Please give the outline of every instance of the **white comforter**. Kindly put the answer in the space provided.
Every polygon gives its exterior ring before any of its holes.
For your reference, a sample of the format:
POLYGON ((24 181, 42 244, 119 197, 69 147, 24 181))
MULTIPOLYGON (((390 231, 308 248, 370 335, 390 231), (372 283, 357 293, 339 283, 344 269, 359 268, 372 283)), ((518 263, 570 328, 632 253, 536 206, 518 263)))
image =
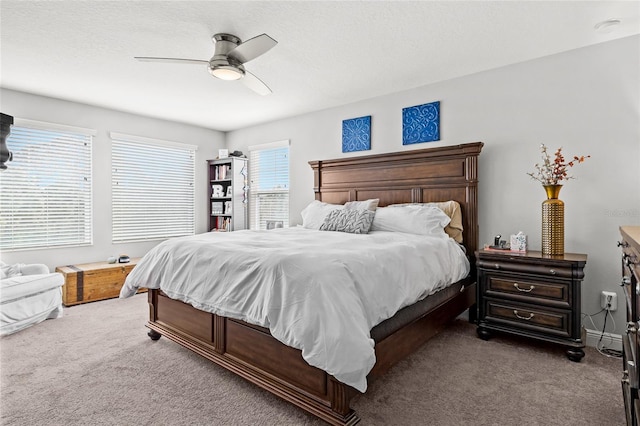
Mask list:
POLYGON ((326 371, 338 380, 364 392, 367 386, 366 376, 375 363, 374 342, 370 337, 370 329, 402 308, 468 275, 469 264, 460 246, 453 239, 421 236, 394 232, 373 232, 363 235, 311 230, 298 227, 265 231, 239 231, 227 233, 209 233, 168 240, 155 247, 141 260, 129 275, 120 293, 120 298, 132 296, 141 287, 160 289, 170 297, 189 303, 198 309, 269 328, 273 336, 287 345, 301 350, 303 358, 311 365, 326 371))

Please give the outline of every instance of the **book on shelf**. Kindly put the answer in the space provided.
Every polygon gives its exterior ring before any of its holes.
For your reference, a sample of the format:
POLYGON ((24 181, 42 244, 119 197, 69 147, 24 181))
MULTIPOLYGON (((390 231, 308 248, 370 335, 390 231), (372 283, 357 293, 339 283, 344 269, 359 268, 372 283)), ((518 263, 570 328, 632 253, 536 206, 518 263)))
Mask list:
POLYGON ((227 177, 228 175, 230 179, 231 171, 231 166, 229 165, 216 165, 214 169, 214 179, 217 180, 224 180, 228 179, 227 177))
POLYGON ((231 229, 231 218, 227 217, 217 217, 215 222, 215 226, 213 230, 218 231, 230 231, 231 229))

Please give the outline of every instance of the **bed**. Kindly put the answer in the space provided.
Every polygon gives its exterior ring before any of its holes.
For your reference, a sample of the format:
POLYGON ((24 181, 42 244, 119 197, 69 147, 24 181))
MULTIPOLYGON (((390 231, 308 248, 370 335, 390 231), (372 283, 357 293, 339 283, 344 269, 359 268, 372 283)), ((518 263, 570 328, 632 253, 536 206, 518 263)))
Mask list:
MULTIPOLYGON (((462 243, 468 266, 462 278, 415 303, 403 307, 392 317, 377 324, 370 329, 372 365, 363 366, 370 358, 354 361, 358 369, 364 368, 368 373, 364 379, 353 379, 347 373, 331 374, 307 362, 309 351, 285 345, 287 329, 281 331, 275 319, 264 325, 253 316, 236 315, 234 310, 221 311, 212 305, 201 305, 184 296, 188 282, 174 282, 163 291, 156 282, 171 274, 156 271, 147 285, 150 312, 149 337, 156 340, 163 335, 333 425, 353 425, 360 420, 350 406, 351 399, 366 388, 366 382, 384 373, 393 365, 416 350, 450 321, 469 308, 470 319, 475 320, 475 264, 474 253, 478 245, 477 182, 478 159, 483 143, 476 143, 375 155, 309 162, 314 174, 315 199, 319 202, 335 204, 376 199, 380 207, 405 203, 423 203, 453 200, 458 203, 462 216, 462 243), (221 312, 234 312, 223 316, 221 312)), ((160 264, 172 264, 172 257, 195 258, 178 239, 173 249, 163 252, 160 264)), ((294 247, 301 240, 300 231, 280 230, 272 232, 294 247)), ((218 236, 231 247, 233 240, 247 238, 247 231, 233 235, 218 236)), ((351 359, 351 349, 344 349, 344 353, 334 351, 328 356, 342 363, 342 358, 351 359)), ((354 243, 336 232, 329 243, 337 246, 354 243)), ((339 276, 331 281, 338 281, 345 290, 344 298, 348 299, 348 279, 339 276)), ((195 238, 201 246, 214 236, 202 235, 195 238)), ((121 295, 132 294, 137 289, 126 284, 121 295)), ((385 243, 400 250, 404 244, 385 239, 385 243)), ((317 260, 315 276, 322 275, 322 260, 317 260)), ((145 262, 144 257, 126 281, 141 267, 141 276, 145 262)), ((405 250, 419 250, 421 241, 415 241, 415 245, 405 250)), ((369 238, 392 238, 382 232, 369 238)), ((291 299, 286 299, 284 304, 296 311, 291 299)), ((361 327, 359 320, 355 318, 353 328, 361 327)), ((199 262, 206 265, 208 260, 199 257, 199 262)), ((224 276, 228 270, 220 269, 219 275, 224 276)), ((262 291, 260 286, 251 292, 262 291)), ((204 286, 200 285, 194 288, 202 290, 204 286)), ((298 343, 294 334, 292 341, 298 343)), ((408 256, 399 252, 398 256, 408 256)))

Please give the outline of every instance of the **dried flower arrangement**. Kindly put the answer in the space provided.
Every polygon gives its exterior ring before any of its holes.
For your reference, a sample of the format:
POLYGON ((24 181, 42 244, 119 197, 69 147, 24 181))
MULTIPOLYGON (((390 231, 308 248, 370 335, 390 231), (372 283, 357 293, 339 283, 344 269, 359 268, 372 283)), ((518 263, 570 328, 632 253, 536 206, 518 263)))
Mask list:
POLYGON ((552 161, 546 147, 543 143, 540 148, 541 149, 543 162, 542 164, 535 163, 536 172, 532 173, 526 173, 532 178, 540 182, 544 185, 561 185, 564 180, 572 179, 574 177, 567 174, 567 169, 585 161, 591 155, 583 156, 574 156, 572 161, 566 162, 562 152, 562 147, 558 148, 555 153, 555 159, 552 161))

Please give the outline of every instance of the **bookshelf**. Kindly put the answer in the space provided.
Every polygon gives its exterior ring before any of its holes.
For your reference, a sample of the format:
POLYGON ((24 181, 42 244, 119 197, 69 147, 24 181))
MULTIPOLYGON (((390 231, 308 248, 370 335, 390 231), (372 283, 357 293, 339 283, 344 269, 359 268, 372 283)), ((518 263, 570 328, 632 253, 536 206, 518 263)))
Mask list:
POLYGON ((236 157, 230 157, 222 159, 208 160, 208 173, 209 183, 208 187, 209 201, 208 207, 209 215, 209 231, 230 231, 246 229, 247 225, 247 179, 248 167, 246 158, 236 157))

